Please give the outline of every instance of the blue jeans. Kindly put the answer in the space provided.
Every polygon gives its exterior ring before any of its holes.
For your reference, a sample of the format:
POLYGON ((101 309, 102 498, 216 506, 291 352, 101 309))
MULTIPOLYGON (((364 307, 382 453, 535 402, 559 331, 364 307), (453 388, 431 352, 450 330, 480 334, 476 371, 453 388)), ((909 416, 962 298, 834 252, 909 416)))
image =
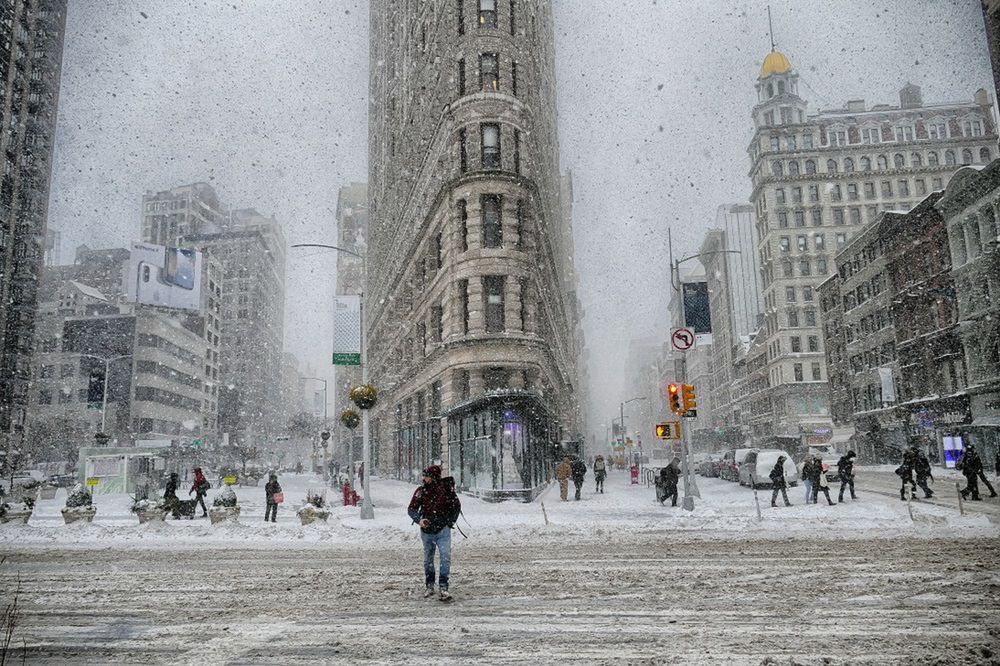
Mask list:
POLYGON ((812 483, 810 479, 803 480, 803 484, 805 488, 806 502, 807 504, 812 502, 812 483))
POLYGON ((424 552, 425 587, 433 588, 435 581, 435 573, 434 558, 435 550, 439 550, 440 564, 439 588, 442 592, 448 590, 451 559, 451 529, 446 527, 434 535, 421 531, 421 536, 424 552))

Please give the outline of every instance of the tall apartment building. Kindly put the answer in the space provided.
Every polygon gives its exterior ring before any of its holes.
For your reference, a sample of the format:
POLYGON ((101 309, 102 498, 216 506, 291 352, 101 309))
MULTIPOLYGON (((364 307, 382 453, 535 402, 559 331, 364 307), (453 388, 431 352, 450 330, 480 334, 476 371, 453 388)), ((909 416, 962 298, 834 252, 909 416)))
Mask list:
POLYGON ((217 405, 219 431, 233 438, 258 444, 271 441, 285 430, 281 405, 281 384, 286 246, 284 234, 278 222, 251 209, 227 209, 211 186, 204 183, 196 183, 144 195, 142 205, 141 237, 146 242, 196 248, 204 253, 207 274, 203 280, 203 335, 213 343, 205 359, 205 370, 213 382, 207 387, 210 399, 217 405))
POLYGON ((715 428, 743 432, 743 416, 735 395, 737 360, 757 328, 759 318, 763 311, 763 304, 757 248, 758 243, 756 222, 753 208, 748 205, 725 205, 718 208, 715 227, 707 232, 700 250, 708 284, 712 329, 712 360, 710 386, 705 388, 711 391, 711 401, 713 405, 712 424, 715 428))
POLYGON ((765 438, 782 437, 804 444, 807 438, 832 434, 823 349, 792 351, 791 340, 821 336, 815 288, 833 271, 832 257, 883 210, 908 210, 931 191, 942 189, 960 164, 988 164, 996 153, 997 136, 990 97, 984 90, 977 91, 972 101, 924 105, 919 88, 909 83, 900 92, 899 106, 880 104, 868 108, 863 100, 849 101, 844 108, 809 113, 806 100, 799 95, 799 76, 783 53, 773 51, 764 59, 756 85, 758 101, 753 110, 755 132, 748 150, 751 158, 752 200, 758 218, 759 249, 764 295, 768 385, 765 398, 771 409, 770 426, 762 434, 765 438), (819 373, 812 373, 813 363, 819 363, 819 373))
MULTIPOLYGON (((352 183, 339 190, 336 215, 337 227, 337 247, 365 255, 369 221, 368 212, 368 188, 366 183, 352 183)), ((352 432, 339 423, 339 414, 348 409, 355 409, 349 398, 350 388, 361 384, 361 372, 358 366, 337 366, 333 388, 333 410, 332 415, 336 448, 332 455, 332 459, 339 462, 345 462, 352 458, 359 461, 362 449, 362 430, 358 427, 352 432), (353 437, 353 450, 350 444, 353 437)), ((338 252, 337 261, 336 294, 341 295, 355 295, 361 293, 363 287, 362 266, 360 261, 354 257, 338 252)), ((377 468, 380 462, 377 455, 374 463, 377 468)))
POLYGON ((48 202, 66 15, 66 0, 8 0, 0 4, 0 118, 5 131, 0 132, 0 155, 5 162, 0 192, 0 447, 23 439, 31 373, 38 281, 41 275, 47 226, 48 202))
POLYGON ((1000 447, 1000 221, 1000 161, 995 161, 983 170, 963 169, 958 172, 937 205, 944 217, 950 249, 951 273, 958 299, 958 331, 965 351, 965 365, 968 370, 968 396, 971 422, 965 440, 977 443, 984 460, 990 460, 1000 447))
POLYGON ((381 468, 398 476, 413 477, 429 460, 442 459, 463 489, 490 497, 515 495, 528 498, 545 485, 553 444, 580 438, 574 365, 579 349, 569 284, 571 254, 565 252, 556 126, 553 23, 550 3, 436 0, 399 7, 385 0, 376 0, 371 8, 370 218, 367 313, 372 381, 383 393, 373 415, 373 433, 382 448, 381 468))

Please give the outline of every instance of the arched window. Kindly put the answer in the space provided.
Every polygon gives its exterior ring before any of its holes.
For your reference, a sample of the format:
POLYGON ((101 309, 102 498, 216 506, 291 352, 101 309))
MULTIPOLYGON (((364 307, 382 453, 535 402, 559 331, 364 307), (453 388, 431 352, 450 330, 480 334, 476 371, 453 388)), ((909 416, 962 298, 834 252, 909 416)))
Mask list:
POLYGON ((928 154, 927 159, 928 166, 939 166, 939 161, 938 154, 932 151, 928 154))
POLYGON ((922 166, 922 157, 920 153, 914 152, 911 155, 911 167, 918 167, 922 166))
POLYGON ((854 159, 848 157, 844 161, 844 172, 853 172, 855 169, 854 159))
POLYGON ((774 161, 771 165, 771 170, 773 176, 779 177, 783 175, 784 171, 782 163, 778 161, 774 161))
POLYGON ((953 150, 947 150, 945 153, 945 165, 950 166, 954 166, 956 163, 956 156, 953 150))
POLYGON ((900 169, 905 167, 905 159, 903 155, 899 153, 894 155, 893 161, 895 168, 900 169))
POLYGON ((770 98, 774 96, 774 88, 772 83, 768 83, 767 88, 767 94, 768 98, 770 98))
POLYGON ((888 170, 888 158, 884 155, 880 155, 877 159, 877 166, 878 170, 888 170))
POLYGON ((785 93, 785 82, 783 81, 778 81, 777 87, 778 93, 779 95, 785 93))
POLYGON ((968 149, 964 149, 962 152, 962 165, 968 165, 972 164, 974 160, 973 158, 973 154, 972 150, 968 149))
POLYGON ((988 164, 991 160, 991 151, 985 147, 980 150, 980 161, 984 164, 988 164))
POLYGON ((800 173, 799 169, 799 165, 797 161, 790 161, 788 165, 788 172, 790 176, 796 176, 800 173))
POLYGON ((871 159, 866 156, 860 159, 861 171, 871 171, 871 159))
POLYGON ((836 160, 831 159, 827 161, 827 171, 830 173, 838 173, 838 165, 836 160))
POLYGON ((817 170, 816 163, 815 161, 810 159, 811 160, 806 160, 805 165, 805 174, 816 174, 817 170))

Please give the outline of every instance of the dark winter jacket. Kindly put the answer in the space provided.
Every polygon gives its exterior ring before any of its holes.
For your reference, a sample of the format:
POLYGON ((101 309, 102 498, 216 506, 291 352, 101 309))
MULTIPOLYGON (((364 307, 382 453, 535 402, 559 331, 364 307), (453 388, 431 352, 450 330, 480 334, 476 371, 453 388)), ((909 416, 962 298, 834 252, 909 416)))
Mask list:
POLYGON ((811 482, 813 477, 813 470, 814 464, 812 460, 808 460, 803 463, 801 472, 800 476, 800 480, 807 481, 807 480, 811 482))
POLYGON ((928 478, 932 477, 932 468, 927 456, 920 452, 917 453, 914 469, 915 473, 918 480, 925 480, 928 478))
POLYGON ((959 465, 964 476, 969 479, 973 478, 983 472, 983 466, 981 458, 975 449, 966 449, 963 453, 959 461, 959 465))
POLYGON ((583 460, 577 459, 571 463, 572 477, 575 484, 579 484, 583 483, 587 469, 586 465, 583 460))
POLYGON ((810 480, 814 487, 822 486, 821 477, 826 477, 823 468, 823 463, 820 461, 814 461, 810 469, 810 480))
POLYGON ((164 499, 177 501, 178 499, 176 493, 178 485, 178 480, 176 474, 172 474, 168 481, 167 481, 164 493, 164 499))
POLYGON ((852 456, 844 455, 838 461, 837 466, 839 479, 843 482, 849 481, 854 475, 854 457, 852 456))
POLYGON ((995 474, 999 476, 1000 476, 1000 450, 998 450, 995 461, 995 474))
POLYGON ((788 487, 784 472, 784 460, 778 460, 770 472, 769 477, 772 483, 772 487, 779 489, 788 487))
POLYGON ((274 503, 273 496, 277 493, 282 492, 281 487, 277 480, 269 481, 265 486, 266 503, 274 503))
POLYGON ((606 463, 602 460, 597 460, 594 464, 593 468, 595 479, 600 480, 606 478, 606 463))
POLYGON ((670 488, 676 487, 679 479, 679 470, 672 464, 663 467, 660 471, 660 484, 665 487, 670 488))
POLYGON ((408 514, 414 522, 419 524, 421 520, 426 519, 430 522, 427 527, 422 527, 420 531, 435 535, 444 528, 453 526, 461 511, 460 501, 455 491, 438 478, 417 488, 412 497, 408 507, 408 514))

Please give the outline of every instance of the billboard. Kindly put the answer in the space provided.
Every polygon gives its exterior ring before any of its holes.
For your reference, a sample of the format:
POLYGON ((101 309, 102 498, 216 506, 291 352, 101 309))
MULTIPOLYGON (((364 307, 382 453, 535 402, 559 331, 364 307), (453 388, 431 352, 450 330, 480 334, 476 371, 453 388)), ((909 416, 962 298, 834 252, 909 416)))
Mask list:
POLYGON ((354 295, 335 296, 334 303, 334 316, 333 365, 360 365, 361 359, 361 301, 360 296, 354 295))
POLYGON ((170 308, 193 310, 200 310, 201 302, 202 253, 193 249, 172 247, 138 242, 133 242, 126 277, 126 291, 128 299, 133 302, 170 308))

